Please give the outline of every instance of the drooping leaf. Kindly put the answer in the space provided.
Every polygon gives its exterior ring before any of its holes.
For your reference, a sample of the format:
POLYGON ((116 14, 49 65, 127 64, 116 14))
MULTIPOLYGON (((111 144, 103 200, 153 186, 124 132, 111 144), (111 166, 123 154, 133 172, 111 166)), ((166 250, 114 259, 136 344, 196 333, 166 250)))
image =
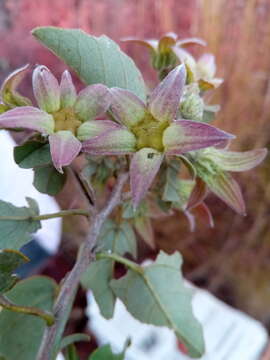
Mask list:
POLYGON ((120 255, 123 255, 127 253, 131 254, 135 259, 137 256, 137 248, 136 237, 133 230, 131 225, 126 221, 121 222, 123 223, 118 224, 112 220, 107 220, 102 229, 99 237, 98 244, 102 249, 104 251, 111 251, 120 255))
POLYGON ((179 193, 180 180, 179 176, 180 166, 180 161, 178 160, 171 160, 166 170, 165 183, 162 199, 166 201, 176 202, 180 200, 179 193))
POLYGON ((191 303, 191 290, 185 286, 180 270, 182 259, 179 253, 168 255, 161 251, 154 264, 144 267, 142 272, 136 272, 130 269, 127 274, 118 280, 112 280, 110 284, 117 297, 121 299, 131 314, 140 321, 158 326, 166 326, 173 329, 178 338, 184 343, 192 357, 201 357, 204 351, 204 344, 201 326, 193 314, 191 303))
POLYGON ((91 289, 94 295, 95 299, 98 304, 101 313, 106 319, 110 319, 113 315, 115 303, 116 298, 109 285, 109 283, 113 276, 113 272, 114 266, 112 261, 108 259, 102 259, 94 262, 90 265, 81 278, 81 282, 83 287, 87 289, 91 289))
POLYGON ((35 187, 39 192, 47 194, 53 196, 60 192, 62 189, 65 183, 66 179, 66 174, 65 172, 62 174, 57 171, 52 165, 46 165, 48 166, 37 167, 39 168, 34 168, 34 180, 33 184, 35 187))
POLYGON ((14 159, 16 163, 22 168, 28 169, 33 168, 39 166, 50 164, 52 163, 50 152, 49 144, 45 144, 37 142, 31 141, 19 146, 14 147, 14 159))
POLYGON ((41 227, 40 222, 36 220, 32 220, 31 217, 39 215, 39 211, 36 202, 32 199, 27 199, 29 207, 17 207, 10 203, 2 201, 0 201, 0 231, 1 235, 0 242, 0 249, 7 249, 5 248, 16 250, 20 249, 26 243, 31 240, 31 234, 35 233, 41 227))
MULTIPOLYGON (((45 322, 40 318, 25 314, 17 313, 3 309, 0 313, 0 333, 5 335, 0 337, 0 353, 4 356, 6 360, 35 360, 45 326, 45 322)), ((19 282, 12 290, 6 293, 6 295, 10 301, 22 306, 34 306, 44 310, 50 311, 52 307, 53 302, 57 289, 57 285, 52 279, 41 276, 36 276, 19 282)))
MULTIPOLYGON (((113 277, 114 263, 111 259, 102 259, 91 263, 86 271, 81 278, 82 285, 87 289, 91 289, 98 304, 102 315, 108 319, 112 317, 116 298, 109 285, 110 281, 113 277)), ((120 224, 118 224, 112 220, 107 220, 103 226, 98 241, 98 246, 104 251, 110 251, 122 255, 128 253, 132 255, 136 258, 137 254, 137 248, 136 237, 130 224, 125 221, 120 224)))
POLYGON ((0 293, 4 293, 9 290, 15 285, 18 280, 18 278, 14 273, 13 275, 14 270, 25 263, 30 260, 25 256, 25 255, 18 251, 9 249, 4 249, 6 250, 0 250, 0 293))
POLYGON ((110 345, 105 345, 95 350, 92 354, 88 359, 89 360, 124 360, 125 354, 125 348, 122 353, 116 354, 113 353, 110 345))
POLYGON ((139 235, 140 235, 147 245, 154 249, 155 247, 154 233, 152 225, 151 220, 148 216, 137 216, 134 220, 134 226, 139 235))
POLYGON ((76 72, 82 81, 88 84, 102 83, 110 87, 117 87, 129 90, 133 92, 144 101, 146 97, 145 85, 140 72, 131 58, 121 51, 118 45, 112 40, 104 35, 100 37, 91 36, 79 29, 63 29, 55 27, 39 27, 34 29, 32 33, 36 39, 49 49, 60 58, 76 72))

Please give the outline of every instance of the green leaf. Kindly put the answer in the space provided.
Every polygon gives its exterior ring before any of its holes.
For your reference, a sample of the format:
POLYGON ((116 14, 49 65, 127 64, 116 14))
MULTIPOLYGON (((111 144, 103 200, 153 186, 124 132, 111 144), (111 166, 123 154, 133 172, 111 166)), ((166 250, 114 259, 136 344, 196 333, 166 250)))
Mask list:
POLYGON ((186 345, 190 356, 195 357, 201 357, 204 351, 204 344, 202 330, 201 326, 193 314, 191 303, 191 290, 185 287, 183 279, 180 270, 182 259, 179 253, 168 255, 161 251, 155 262, 151 265, 144 268, 142 272, 136 272, 130 269, 127 274, 118 280, 112 280, 110 284, 116 296, 120 298, 133 316, 142 322, 159 326, 166 326, 172 329, 180 340, 186 345))
POLYGON ((122 255, 129 253, 135 258, 137 257, 137 246, 136 237, 131 225, 126 221, 121 222, 123 223, 118 224, 112 220, 107 220, 102 227, 100 235, 98 241, 98 246, 102 248, 103 251, 107 250, 122 255))
POLYGON ((91 289, 94 295, 96 301, 100 309, 101 315, 107 319, 112 318, 114 310, 115 302, 116 298, 109 285, 110 281, 113 277, 114 264, 111 260, 107 259, 102 259, 94 262, 90 265, 81 278, 81 282, 83 287, 87 289, 91 289))
POLYGON ((75 334, 69 335, 63 338, 61 342, 60 349, 62 349, 76 342, 86 341, 86 342, 90 341, 90 336, 86 334, 82 333, 77 333, 75 334))
POLYGON ((132 91, 144 101, 146 98, 146 91, 144 82, 140 72, 131 58, 121 51, 118 45, 112 40, 104 35, 100 37, 91 36, 79 29, 63 29, 55 27, 39 27, 34 29, 32 33, 34 37, 72 68, 77 73, 81 80, 88 84, 102 83, 110 87, 118 87, 132 91))
MULTIPOLYGON (((94 295, 95 299, 99 306, 101 313, 105 318, 110 319, 113 314, 115 302, 115 296, 109 284, 111 279, 113 278, 114 264, 113 260, 104 259, 98 260, 90 264, 88 268, 81 278, 82 285, 87 289, 91 289, 94 295)), ((137 256, 137 248, 136 237, 130 224, 126 221, 118 224, 112 220, 107 220, 103 226, 98 241, 98 245, 103 251, 107 250, 122 255, 129 253, 136 258, 137 256)))
POLYGON ((105 345, 95 350, 92 354, 88 359, 89 360, 124 360, 125 354, 125 350, 119 354, 115 354, 113 353, 110 345, 105 345))
POLYGON ((13 271, 20 266, 29 261, 29 259, 23 254, 21 252, 9 249, 4 249, 6 250, 0 250, 0 293, 4 293, 9 290, 15 285, 18 280, 17 276, 13 274, 13 271))
MULTIPOLYGON (((0 313, 0 333, 5 335, 0 337, 0 353, 8 360, 35 360, 45 326, 44 320, 35 316, 18 313, 3 309, 0 313)), ((57 289, 57 285, 52 279, 41 276, 36 276, 19 282, 13 289, 6 294, 9 300, 21 306, 34 306, 44 310, 50 311, 52 308, 53 302, 57 289)))
POLYGON ((75 344, 71 344, 67 347, 65 359, 68 360, 80 360, 80 359, 75 346, 73 345, 75 344))
POLYGON ((66 173, 62 174, 57 171, 52 165, 47 165, 49 166, 37 167, 39 168, 34 168, 34 180, 33 184, 35 187, 39 192, 47 194, 53 196, 59 193, 62 189, 65 183, 66 179, 66 173))
POLYGON ((0 231, 1 235, 0 244, 0 249, 11 249, 18 250, 25 244, 31 240, 31 235, 41 228, 40 221, 32 220, 31 221, 31 217, 39 215, 38 207, 36 203, 33 199, 27 198, 28 203, 30 207, 17 207, 10 203, 6 202, 0 200, 0 231))
POLYGON ((166 177, 162 200, 167 201, 176 202, 180 200, 179 195, 180 177, 179 179, 180 161, 178 160, 171 160, 169 164, 166 171, 166 177))
POLYGON ((19 146, 14 147, 14 159, 16 163, 22 168, 28 169, 33 168, 37 166, 47 165, 52 163, 49 144, 44 144, 37 142, 31 141, 19 146))

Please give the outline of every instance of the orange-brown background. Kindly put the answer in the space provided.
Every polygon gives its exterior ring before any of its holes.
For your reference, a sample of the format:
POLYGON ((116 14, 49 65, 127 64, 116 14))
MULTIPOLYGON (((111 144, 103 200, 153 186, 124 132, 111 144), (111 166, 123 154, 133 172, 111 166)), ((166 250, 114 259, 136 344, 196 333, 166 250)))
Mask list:
MULTIPOLYGON (((63 65, 38 44, 30 35, 30 31, 34 26, 49 25, 68 27, 79 27, 96 35, 105 34, 117 41, 124 36, 157 37, 167 31, 175 31, 180 37, 199 36, 205 38, 208 44, 207 50, 217 55, 218 75, 225 78, 225 83, 216 92, 212 101, 220 103, 222 107, 215 124, 238 135, 232 147, 237 150, 245 150, 261 146, 270 146, 270 0, 91 0, 0 0, 0 78, 14 68, 26 63, 42 63, 55 68, 58 75, 63 65)), ((264 164, 257 169, 237 177, 241 183, 247 203, 248 217, 242 218, 235 214, 214 197, 209 197, 208 203, 213 211, 217 227, 213 230, 207 230, 203 224, 199 224, 196 234, 190 234, 184 217, 180 215, 156 223, 156 236, 158 245, 172 252, 176 247, 183 253, 185 260, 185 270, 188 277, 209 288, 227 301, 259 318, 270 325, 270 304, 270 213, 270 160, 269 155, 264 164)), ((155 74, 148 68, 147 57, 139 46, 122 46, 135 60, 150 85, 156 82, 155 74)))

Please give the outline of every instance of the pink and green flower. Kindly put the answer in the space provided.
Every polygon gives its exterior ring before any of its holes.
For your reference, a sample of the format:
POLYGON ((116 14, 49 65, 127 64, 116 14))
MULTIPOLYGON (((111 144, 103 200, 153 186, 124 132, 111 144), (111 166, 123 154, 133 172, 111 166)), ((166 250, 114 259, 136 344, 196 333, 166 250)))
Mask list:
POLYGON ((52 160, 55 168, 62 172, 62 167, 68 165, 75 159, 82 149, 82 141, 89 137, 98 135, 108 129, 117 127, 116 123, 113 125, 105 120, 93 121, 95 118, 100 116, 106 112, 110 105, 110 94, 108 88, 101 84, 97 84, 89 86, 77 93, 70 74, 67 70, 63 72, 60 83, 46 66, 38 66, 33 72, 32 80, 33 84, 33 91, 38 107, 32 106, 30 101, 20 96, 16 91, 16 87, 27 71, 26 67, 16 70, 4 83, 1 92, 4 106, 10 105, 9 101, 14 103, 14 98, 17 102, 17 107, 11 106, 7 108, 14 107, 0 115, 0 128, 5 129, 26 129, 36 131, 49 139, 52 160))
POLYGON ((207 124, 190 120, 176 119, 180 101, 186 81, 186 70, 184 65, 180 65, 173 70, 168 75, 153 91, 150 95, 148 104, 144 104, 139 98, 129 91, 118 88, 111 88, 111 114, 118 123, 107 121, 108 131, 100 135, 83 141, 82 150, 93 155, 128 155, 133 154, 130 165, 130 182, 134 208, 138 205, 149 189, 158 171, 165 156, 177 156, 192 151, 217 145, 234 138, 234 136, 207 124))
MULTIPOLYGON (((245 204, 240 187, 229 172, 240 172, 249 170, 260 164, 264 159, 267 154, 267 149, 258 149, 242 152, 229 151, 226 149, 222 149, 211 147, 191 154, 189 155, 197 172, 198 177, 201 178, 211 192, 212 192, 239 214, 244 215, 246 214, 245 204)), ((191 198, 197 198, 197 204, 200 198, 202 202, 208 190, 202 186, 201 182, 197 182, 192 195, 191 198)))

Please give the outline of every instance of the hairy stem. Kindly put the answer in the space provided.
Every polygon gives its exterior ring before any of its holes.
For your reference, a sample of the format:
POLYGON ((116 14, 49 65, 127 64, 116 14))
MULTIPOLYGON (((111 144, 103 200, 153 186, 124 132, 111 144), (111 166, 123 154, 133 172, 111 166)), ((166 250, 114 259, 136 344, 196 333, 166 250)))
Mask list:
POLYGON ((6 221, 10 220, 17 221, 27 221, 25 220, 34 221, 45 220, 60 217, 62 217, 74 215, 78 215, 89 216, 89 211, 84 209, 71 209, 69 210, 63 210, 55 213, 47 214, 32 216, 0 216, 0 221, 6 221))
POLYGON ((94 250, 102 225, 116 206, 120 203, 123 186, 127 180, 128 174, 125 173, 120 175, 111 194, 111 195, 103 209, 94 213, 91 222, 91 226, 88 235, 79 252, 77 260, 72 270, 68 273, 63 281, 59 294, 54 304, 53 313, 55 317, 55 323, 51 327, 47 327, 45 330, 39 352, 36 360, 52 360, 58 351, 57 345, 60 340, 63 331, 79 284, 82 273, 86 270, 90 263, 95 257, 94 250))
POLYGON ((45 321, 46 321, 47 325, 50 326, 54 324, 55 320, 54 316, 50 312, 44 311, 38 308, 32 307, 20 306, 15 304, 9 300, 6 296, 2 295, 0 295, 0 307, 2 307, 6 309, 11 311, 16 312, 37 316, 41 318, 45 321))

